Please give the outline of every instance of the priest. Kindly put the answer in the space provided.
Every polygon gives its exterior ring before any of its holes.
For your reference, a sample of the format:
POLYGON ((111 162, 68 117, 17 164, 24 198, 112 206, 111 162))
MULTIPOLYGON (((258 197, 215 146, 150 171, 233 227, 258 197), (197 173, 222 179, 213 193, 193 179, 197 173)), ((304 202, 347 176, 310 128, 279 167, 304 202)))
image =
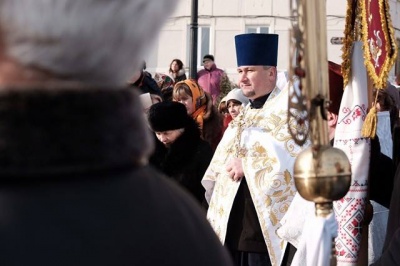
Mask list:
POLYGON ((294 143, 287 127, 295 127, 294 121, 288 121, 288 86, 281 90, 276 86, 277 72, 278 34, 242 34, 235 37, 236 51, 239 78, 238 82, 244 96, 248 97, 250 102, 239 115, 228 127, 203 178, 202 183, 206 190, 206 198, 209 202, 208 219, 222 242, 229 250, 237 265, 278 265, 285 264, 285 249, 290 250, 287 245, 276 233, 280 221, 286 212, 296 192, 293 177, 293 167, 295 159, 302 148, 294 143))

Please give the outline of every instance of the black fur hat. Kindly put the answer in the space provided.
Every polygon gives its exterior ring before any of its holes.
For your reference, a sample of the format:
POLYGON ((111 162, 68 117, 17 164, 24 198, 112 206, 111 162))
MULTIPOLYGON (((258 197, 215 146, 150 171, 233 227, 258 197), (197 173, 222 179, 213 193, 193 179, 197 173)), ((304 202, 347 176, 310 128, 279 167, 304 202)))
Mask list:
POLYGON ((148 119, 150 126, 153 131, 160 132, 177 129, 184 128, 189 124, 192 119, 187 113, 186 107, 182 104, 178 102, 170 102, 166 101, 164 102, 156 103, 150 107, 148 115, 148 119))
POLYGON ((210 61, 214 61, 214 56, 209 54, 205 55, 204 55, 203 59, 203 63, 206 59, 212 60, 210 61))

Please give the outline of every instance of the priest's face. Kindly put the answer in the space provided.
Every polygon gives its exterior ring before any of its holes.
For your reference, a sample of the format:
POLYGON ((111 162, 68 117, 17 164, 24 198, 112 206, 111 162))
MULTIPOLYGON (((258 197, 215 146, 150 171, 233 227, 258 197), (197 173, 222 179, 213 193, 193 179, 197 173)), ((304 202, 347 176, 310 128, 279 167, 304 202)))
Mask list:
POLYGON ((270 66, 242 66, 237 69, 239 76, 239 85, 243 93, 243 95, 252 100, 256 99, 269 93, 274 89, 276 85, 276 81, 277 73, 276 67, 270 66))

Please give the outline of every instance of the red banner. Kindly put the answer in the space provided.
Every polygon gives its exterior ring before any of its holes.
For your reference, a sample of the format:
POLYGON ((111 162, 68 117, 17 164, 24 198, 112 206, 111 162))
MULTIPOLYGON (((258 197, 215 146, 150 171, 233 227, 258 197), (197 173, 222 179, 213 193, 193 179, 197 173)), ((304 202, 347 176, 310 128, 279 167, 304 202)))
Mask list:
POLYGON ((364 63, 368 71, 368 75, 373 82, 375 88, 385 88, 388 74, 395 62, 397 54, 397 47, 389 11, 389 5, 387 0, 364 0, 360 1, 348 0, 345 33, 344 39, 342 71, 345 85, 347 84, 351 67, 350 58, 350 52, 354 41, 362 39, 365 62, 364 63))
POLYGON ((361 7, 361 35, 363 43, 363 47, 365 60, 365 65, 367 69, 369 77, 371 78, 376 88, 385 88, 388 74, 394 63, 396 58, 396 52, 397 50, 390 18, 388 2, 384 0, 365 0, 360 1, 361 7))

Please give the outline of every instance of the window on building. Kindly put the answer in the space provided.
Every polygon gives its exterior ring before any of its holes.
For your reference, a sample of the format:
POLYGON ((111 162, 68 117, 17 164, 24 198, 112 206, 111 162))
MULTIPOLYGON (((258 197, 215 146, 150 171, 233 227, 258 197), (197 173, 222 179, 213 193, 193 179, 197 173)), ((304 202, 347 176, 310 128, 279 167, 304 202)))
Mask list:
POLYGON ((252 25, 250 26, 246 26, 245 28, 245 32, 248 33, 269 33, 269 27, 267 26, 258 26, 252 25))
MULTIPOLYGON (((198 29, 198 33, 197 54, 197 66, 202 66, 202 60, 203 56, 210 53, 210 26, 199 26, 198 29)), ((190 58, 191 41, 190 34, 191 34, 190 30, 190 26, 188 26, 187 43, 187 63, 186 61, 187 66, 189 66, 190 58)))
POLYGON ((199 30, 199 34, 198 38, 199 42, 198 51, 198 62, 202 62, 202 57, 205 55, 210 53, 210 27, 200 27, 199 30))

